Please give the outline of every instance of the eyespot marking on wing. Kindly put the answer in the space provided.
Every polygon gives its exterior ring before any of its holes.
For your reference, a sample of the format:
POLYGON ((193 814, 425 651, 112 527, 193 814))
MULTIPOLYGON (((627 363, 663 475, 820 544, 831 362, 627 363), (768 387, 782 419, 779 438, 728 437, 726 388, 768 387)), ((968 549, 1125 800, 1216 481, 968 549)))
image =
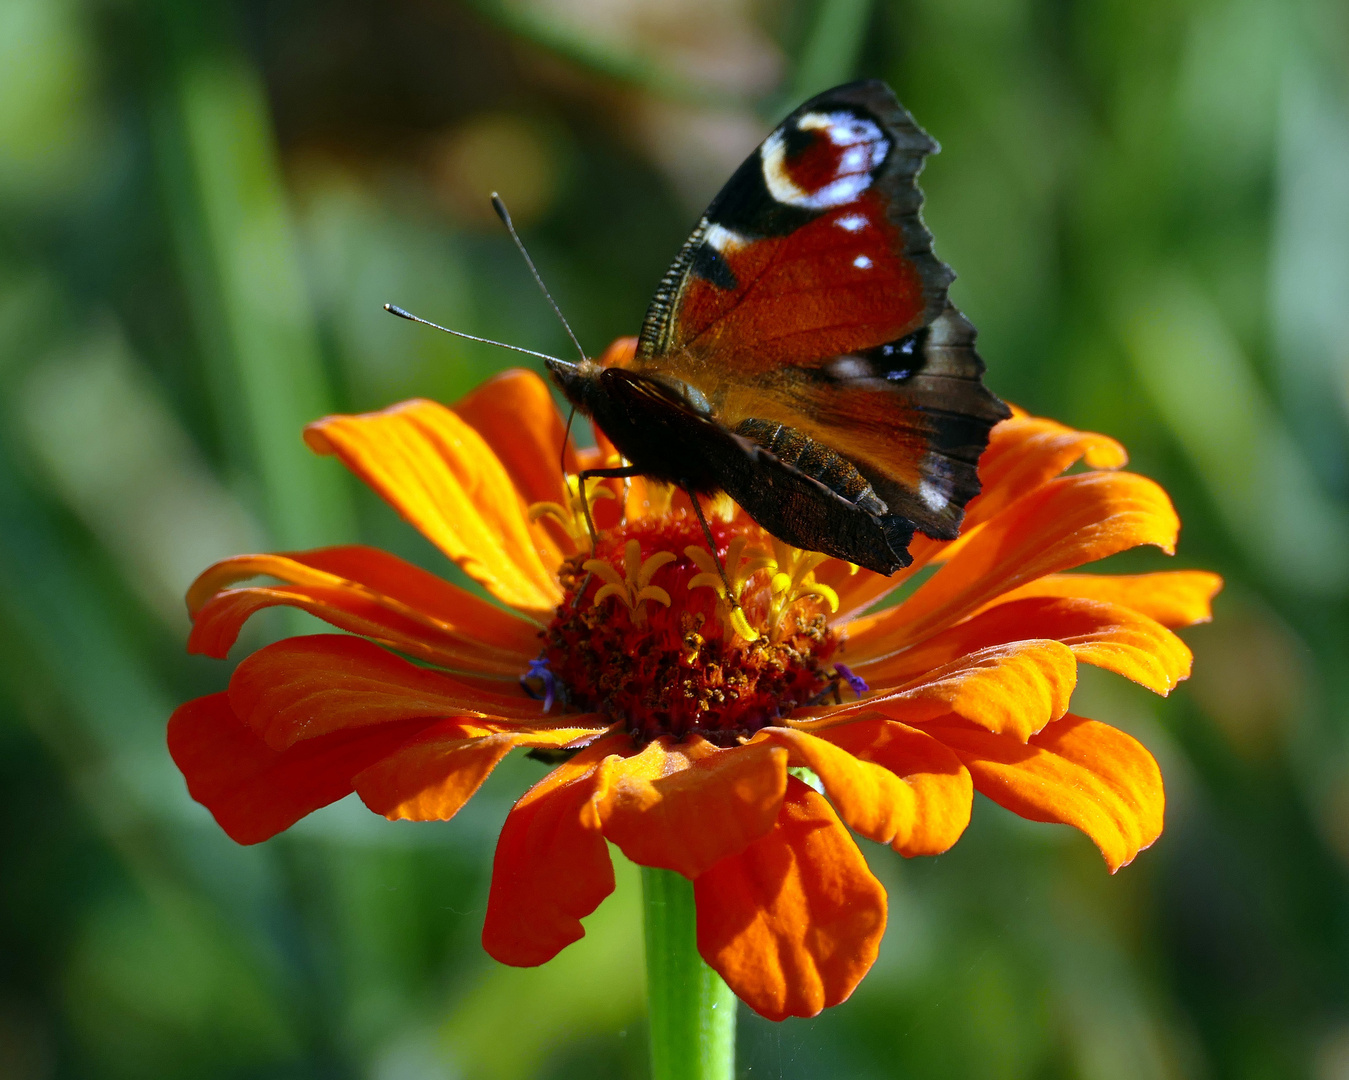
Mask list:
POLYGON ((817 376, 829 381, 848 382, 884 381, 894 383, 909 379, 924 364, 923 345, 928 332, 926 327, 903 338, 869 349, 836 357, 817 371, 817 376))
POLYGON ((949 501, 947 486, 944 482, 925 479, 919 484, 919 496, 928 508, 934 511, 939 511, 945 508, 949 501))
POLYGON ((871 364, 862 357, 851 355, 844 355, 835 359, 828 365, 827 373, 835 379, 842 381, 856 380, 874 377, 871 364))
POLYGON ((891 143, 877 123, 868 117, 846 110, 828 112, 808 112, 799 117, 791 127, 777 129, 760 147, 762 176, 769 193, 779 203, 811 210, 824 210, 852 202, 873 184, 872 174, 886 159, 891 143))

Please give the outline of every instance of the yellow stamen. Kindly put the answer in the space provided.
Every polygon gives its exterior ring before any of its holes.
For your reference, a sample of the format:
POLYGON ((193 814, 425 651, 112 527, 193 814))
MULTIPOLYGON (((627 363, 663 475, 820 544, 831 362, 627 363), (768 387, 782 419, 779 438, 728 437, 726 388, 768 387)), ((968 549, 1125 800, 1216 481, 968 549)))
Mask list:
POLYGON ((604 583, 596 594, 593 602, 596 607, 610 597, 617 597, 626 608, 635 622, 641 622, 645 616, 643 604, 650 600, 669 608, 672 599, 664 588, 650 584, 658 570, 677 559, 676 553, 658 550, 645 560, 641 560, 640 545, 636 539, 629 539, 624 548, 624 572, 621 576, 619 571, 607 561, 599 559, 586 560, 582 565, 583 569, 598 576, 604 583))
POLYGON ((603 484, 591 481, 588 485, 584 504, 581 496, 579 478, 569 475, 565 480, 569 504, 565 506, 555 502, 547 501, 533 503, 528 509, 528 516, 531 521, 537 521, 544 517, 554 518, 561 526, 576 550, 580 550, 583 537, 589 547, 589 539, 583 506, 588 503, 593 515, 593 505, 600 498, 616 499, 614 492, 603 484))
POLYGON ((793 605, 804 598, 813 597, 827 605, 831 612, 837 612, 840 599, 833 588, 815 580, 813 571, 828 557, 821 553, 804 551, 773 538, 774 558, 769 562, 774 571, 769 583, 771 597, 767 622, 772 637, 776 638, 781 631, 783 619, 793 605))
POLYGON ((757 641, 761 633, 750 625, 740 604, 746 585, 751 577, 760 570, 773 564, 772 560, 764 554, 744 559, 747 537, 737 537, 729 543, 724 564, 727 578, 731 585, 734 597, 728 597, 726 586, 715 558, 707 548, 691 545, 685 548, 685 554, 702 571, 689 580, 688 589, 704 587, 713 589, 718 598, 717 613, 727 628, 728 636, 737 635, 750 642, 757 641))

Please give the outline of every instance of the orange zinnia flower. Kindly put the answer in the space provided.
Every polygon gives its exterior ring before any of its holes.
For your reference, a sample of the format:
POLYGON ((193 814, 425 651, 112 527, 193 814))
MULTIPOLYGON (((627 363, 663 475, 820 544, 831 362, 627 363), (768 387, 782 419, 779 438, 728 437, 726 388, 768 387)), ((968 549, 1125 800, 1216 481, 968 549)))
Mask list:
MULTIPOLYGON (((684 496, 639 480, 595 486, 599 542, 592 553, 575 490, 559 474, 565 431, 542 379, 517 370, 496 378, 451 409, 420 399, 367 415, 326 417, 305 433, 313 450, 337 456, 505 606, 498 607, 387 553, 358 545, 228 559, 208 569, 189 591, 192 651, 224 658, 249 615, 274 604, 301 607, 348 633, 293 637, 262 648, 239 664, 226 691, 187 702, 170 719, 169 747, 193 794, 237 842, 258 843, 351 791, 388 819, 449 820, 511 749, 525 747, 572 754, 515 803, 498 841, 483 935, 485 950, 506 964, 539 965, 584 933, 580 922, 615 886, 606 841, 640 864, 681 872, 695 887, 698 950, 742 999, 765 1017, 808 1016, 847 998, 874 960, 886 919, 886 898, 848 830, 912 856, 947 851, 968 824, 974 789, 1025 818, 1076 825, 1097 844, 1112 872, 1154 841, 1162 828, 1163 787, 1154 758, 1128 734, 1067 712, 1079 660, 1112 670, 1164 694, 1188 674, 1192 654, 1170 628, 1205 620, 1220 579, 1197 571, 1110 577, 1062 572, 1143 543, 1172 551, 1179 523, 1165 492, 1149 479, 1116 470, 1126 457, 1115 441, 1021 414, 997 426, 980 466, 984 492, 969 505, 961 537, 947 544, 916 538, 913 565, 890 579, 778 543, 727 501, 710 522, 739 606, 732 605, 684 496), (864 613, 920 570, 937 569, 897 606, 864 613), (233 587, 264 574, 282 583, 233 587)), ((614 463, 603 439, 599 451, 564 450, 569 469, 614 463)))

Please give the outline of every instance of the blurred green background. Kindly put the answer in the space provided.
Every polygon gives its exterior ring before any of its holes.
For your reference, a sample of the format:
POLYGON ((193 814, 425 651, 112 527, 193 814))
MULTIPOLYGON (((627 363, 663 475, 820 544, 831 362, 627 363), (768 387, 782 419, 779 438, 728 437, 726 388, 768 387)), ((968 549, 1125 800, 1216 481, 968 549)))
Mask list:
MULTIPOLYGON (((1197 674, 1167 702, 1086 669, 1074 707, 1136 733, 1162 760, 1169 792, 1167 833, 1114 879, 1086 840, 1066 828, 1027 824, 981 800, 968 835, 948 856, 914 862, 866 845, 892 900, 882 958, 850 1002, 813 1021, 772 1025, 742 1013, 739 1073, 748 1078, 1349 1078, 1349 66, 1349 10, 1341 0, 669 0, 0 0, 0 1078, 354 1078, 422 1080, 645 1076, 639 894, 629 865, 583 941, 540 970, 496 966, 478 946, 493 840, 510 802, 544 767, 514 759, 451 825, 389 825, 348 799, 259 848, 236 848, 188 798, 162 742, 173 704, 224 685, 229 665, 185 656, 184 586, 212 560, 235 552, 367 540, 444 570, 436 552, 299 438, 301 424, 329 410, 369 410, 415 394, 452 400, 511 359, 387 317, 386 299, 465 330, 564 355, 568 346, 486 203, 500 189, 564 310, 591 351, 638 327, 650 292, 711 193, 789 106, 832 83, 882 76, 944 148, 922 177, 939 253, 960 272, 953 296, 979 327, 992 388, 1030 409, 1117 436, 1172 493, 1186 522, 1179 558, 1130 554, 1114 568, 1211 567, 1228 577, 1215 624, 1190 631, 1197 674)), ((297 625, 276 612, 249 631, 248 648, 297 625)))

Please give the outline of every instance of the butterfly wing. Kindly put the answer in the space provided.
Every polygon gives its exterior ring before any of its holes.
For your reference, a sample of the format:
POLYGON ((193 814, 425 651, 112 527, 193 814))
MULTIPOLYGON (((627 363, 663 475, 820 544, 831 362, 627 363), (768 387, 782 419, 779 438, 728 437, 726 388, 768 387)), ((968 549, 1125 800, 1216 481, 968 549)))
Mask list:
POLYGON ((922 198, 914 182, 925 157, 939 149, 880 81, 870 81, 837 88, 810 100, 793 112, 735 172, 708 208, 658 288, 645 318, 636 360, 673 364, 692 374, 715 358, 750 375, 786 364, 818 365, 825 358, 895 340, 938 317, 954 274, 931 253, 931 237, 918 216, 922 198))
MULTIPOLYGON (((883 83, 870 81, 829 90, 795 110, 740 167, 708 208, 652 299, 630 370, 702 397, 714 422, 755 442, 801 472, 833 451, 858 471, 881 507, 863 500, 863 510, 880 518, 897 518, 933 537, 953 537, 959 529, 965 503, 978 491, 976 466, 992 425, 1009 414, 1002 403, 983 387, 973 328, 946 298, 953 273, 931 253, 931 237, 918 216, 922 198, 915 181, 926 155, 938 149, 883 83)), ((768 511, 737 499, 756 519, 768 511)))

